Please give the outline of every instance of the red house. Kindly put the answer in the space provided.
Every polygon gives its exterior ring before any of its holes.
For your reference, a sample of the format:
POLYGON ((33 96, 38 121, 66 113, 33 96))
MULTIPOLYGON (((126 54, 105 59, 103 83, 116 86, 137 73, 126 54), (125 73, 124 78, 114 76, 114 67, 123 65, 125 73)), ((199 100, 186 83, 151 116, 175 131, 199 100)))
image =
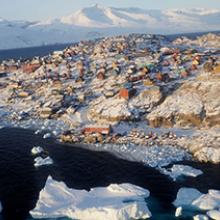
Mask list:
POLYGON ((95 125, 87 125, 89 126, 85 126, 82 131, 85 135, 86 134, 98 133, 107 135, 110 134, 111 130, 110 124, 109 126, 95 125))
POLYGON ((135 95, 136 91, 135 89, 131 88, 130 89, 126 88, 122 88, 121 90, 120 88, 119 94, 119 98, 123 98, 127 100, 131 98, 131 97, 135 95))

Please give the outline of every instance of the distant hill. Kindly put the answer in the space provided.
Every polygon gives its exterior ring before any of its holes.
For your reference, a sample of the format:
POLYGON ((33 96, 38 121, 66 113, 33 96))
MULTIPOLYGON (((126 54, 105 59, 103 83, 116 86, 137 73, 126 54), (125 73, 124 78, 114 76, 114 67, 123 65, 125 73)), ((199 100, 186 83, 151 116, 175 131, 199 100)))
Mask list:
POLYGON ((0 17, 0 49, 19 48, 61 43, 66 43, 106 36, 130 33, 142 33, 165 34, 187 33, 209 31, 216 31, 220 30, 220 10, 215 9, 209 10, 201 8, 187 9, 153 10, 148 10, 137 8, 114 8, 95 5, 96 6, 84 8, 70 15, 55 19, 38 22, 18 21, 8 21, 0 17))

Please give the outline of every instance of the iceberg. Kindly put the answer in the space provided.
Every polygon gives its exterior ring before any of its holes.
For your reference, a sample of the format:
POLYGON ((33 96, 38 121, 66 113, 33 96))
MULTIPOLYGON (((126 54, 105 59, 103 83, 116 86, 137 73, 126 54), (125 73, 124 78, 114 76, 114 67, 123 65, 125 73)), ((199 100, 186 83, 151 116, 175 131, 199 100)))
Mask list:
POLYGON ((31 150, 31 154, 33 155, 37 155, 42 153, 43 152, 44 152, 43 148, 39 146, 35 146, 37 147, 33 147, 31 150))
POLYGON ((44 189, 41 190, 38 201, 35 208, 29 212, 33 218, 54 218, 67 217, 72 219, 87 220, 119 220, 142 219, 146 219, 151 217, 151 213, 148 208, 145 200, 150 194, 148 190, 128 183, 122 184, 112 184, 107 187, 99 187, 89 190, 91 191, 71 189, 66 186, 64 182, 60 182, 53 180, 51 176, 49 176, 46 182, 44 189))
POLYGON ((2 211, 2 205, 0 201, 0 214, 2 211))
POLYGON ((34 161, 34 163, 35 161, 34 166, 37 167, 48 165, 52 165, 53 163, 53 161, 49 156, 45 158, 39 157, 35 158, 34 161))
POLYGON ((192 206, 193 201, 197 199, 201 196, 204 195, 196 189, 192 188, 186 188, 182 187, 184 188, 180 188, 177 194, 177 197, 173 204, 177 207, 182 206, 182 207, 185 206, 192 206))
POLYGON ((196 177, 203 174, 203 172, 201 170, 193 168, 193 167, 186 165, 173 165, 172 167, 167 169, 165 168, 160 168, 160 171, 164 174, 169 176, 175 181, 176 181, 178 177, 183 176, 196 177))

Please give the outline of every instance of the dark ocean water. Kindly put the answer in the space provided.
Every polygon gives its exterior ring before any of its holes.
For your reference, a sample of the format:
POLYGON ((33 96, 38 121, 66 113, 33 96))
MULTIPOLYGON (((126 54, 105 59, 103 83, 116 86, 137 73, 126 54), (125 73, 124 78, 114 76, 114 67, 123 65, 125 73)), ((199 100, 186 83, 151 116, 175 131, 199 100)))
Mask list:
POLYGON ((36 47, 32 47, 15 49, 0 50, 0 61, 8 59, 16 59, 16 60, 21 58, 25 59, 28 58, 32 58, 35 56, 45 56, 57 50, 62 50, 71 45, 72 44, 55 44, 57 45, 40 46, 36 47))
MULTIPOLYGON (((41 135, 35 135, 33 131, 20 129, 5 128, 0 130, 0 200, 3 206, 3 211, 0 220, 20 220, 31 219, 28 214, 29 210, 33 209, 38 199, 39 192, 43 188, 48 175, 52 175, 53 178, 59 181, 64 181, 69 188, 84 189, 88 189, 99 186, 106 186, 112 183, 131 183, 149 189, 151 194, 151 199, 148 203, 153 215, 153 220, 167 220, 175 219, 174 216, 175 209, 171 204, 175 198, 179 187, 186 186, 195 187, 204 192, 211 188, 216 189, 220 189, 220 174, 219 170, 220 166, 216 165, 189 162, 187 163, 204 171, 204 175, 197 178, 191 178, 183 179, 179 182, 175 183, 154 169, 135 162, 131 162, 117 158, 108 153, 102 152, 95 152, 80 148, 80 146, 69 146, 57 143, 51 139, 44 140, 41 135), (36 169, 33 165, 33 158, 30 153, 32 147, 38 145, 46 149, 54 162, 54 166, 42 167, 36 169)), ((186 220, 191 218, 181 218, 186 220)))

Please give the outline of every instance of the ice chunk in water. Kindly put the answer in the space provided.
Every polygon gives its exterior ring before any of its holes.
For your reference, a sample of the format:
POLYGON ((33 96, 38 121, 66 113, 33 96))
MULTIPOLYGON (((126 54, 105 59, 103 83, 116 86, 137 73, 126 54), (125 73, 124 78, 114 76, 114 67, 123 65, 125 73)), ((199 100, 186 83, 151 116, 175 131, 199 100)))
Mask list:
POLYGON ((43 152, 44 152, 43 148, 39 146, 35 146, 37 147, 33 147, 31 151, 32 156, 33 155, 37 155, 43 152))
POLYGON ((164 174, 170 176, 175 182, 178 177, 183 176, 196 177, 204 173, 201 170, 193 168, 193 167, 186 165, 173 165, 172 167, 167 169, 165 168, 160 168, 160 171, 164 174))
POLYGON ((49 156, 45 158, 39 157, 35 158, 34 161, 35 162, 34 165, 35 167, 46 166, 44 165, 49 165, 53 164, 53 161, 49 156))
POLYGON ((41 190, 38 201, 35 208, 29 213, 35 218, 52 218, 67 217, 73 219, 88 220, 119 220, 142 219, 150 218, 151 214, 148 208, 145 200, 149 195, 149 191, 140 187, 129 184, 113 184, 107 187, 99 187, 91 189, 90 191, 70 189, 62 182, 58 182, 49 177, 48 178, 45 187, 41 190))

